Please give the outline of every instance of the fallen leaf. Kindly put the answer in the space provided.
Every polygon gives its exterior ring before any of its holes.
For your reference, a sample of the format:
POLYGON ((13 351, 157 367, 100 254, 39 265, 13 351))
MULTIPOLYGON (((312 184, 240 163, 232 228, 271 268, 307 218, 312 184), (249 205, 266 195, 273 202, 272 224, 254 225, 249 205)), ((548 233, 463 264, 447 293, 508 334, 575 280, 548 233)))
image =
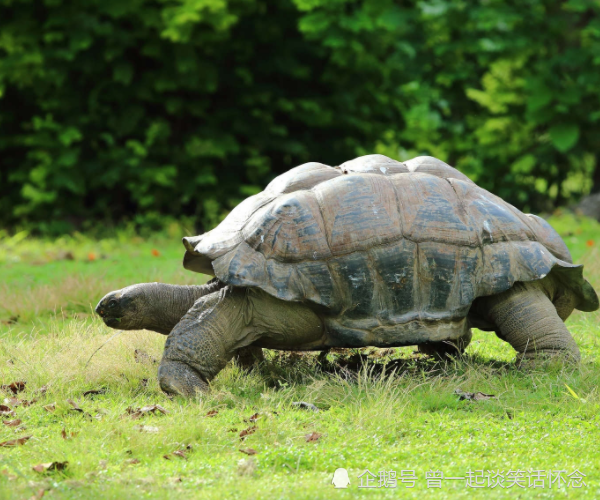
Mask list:
POLYGON ((63 462, 57 462, 43 463, 32 467, 33 470, 39 473, 43 473, 57 471, 61 471, 67 468, 69 461, 63 462))
POLYGON ((126 462, 124 463, 128 465, 133 465, 141 463, 140 462, 140 460, 135 458, 124 461, 126 462))
POLYGON ((257 421, 260 417, 259 413, 255 413, 246 420, 243 421, 248 422, 249 422, 253 423, 257 421))
POLYGON ((4 425, 6 425, 10 427, 16 427, 18 426, 23 422, 19 419, 14 419, 16 420, 9 421, 5 420, 3 421, 4 425))
POLYGON ((6 392, 11 392, 14 394, 16 394, 25 390, 26 382, 22 381, 17 381, 19 382, 12 382, 12 383, 0 386, 0 389, 6 392))
POLYGON ((25 436, 23 437, 7 441, 0 443, 0 447, 12 447, 25 444, 32 436, 25 436))
MULTIPOLYGON (((17 323, 19 319, 19 316, 12 316, 7 320, 2 321, 3 324, 10 325, 17 323)), ((11 362, 13 360, 10 360, 8 361, 12 363, 10 364, 15 364, 11 362)))
POLYGON ((45 394, 47 392, 48 386, 46 385, 42 386, 35 392, 37 392, 42 395, 45 394))
POLYGON ((78 434, 78 432, 70 432, 70 435, 68 435, 64 427, 61 432, 61 435, 63 439, 67 440, 77 436, 78 434))
POLYGON ((16 414, 15 413, 9 406, 3 405, 0 404, 0 415, 7 416, 13 416, 16 414))
POLYGON ((155 405, 150 405, 140 408, 127 407, 125 414, 122 415, 121 418, 130 417, 135 420, 140 418, 145 415, 150 414, 156 414, 157 412, 163 414, 168 414, 168 411, 160 405, 154 404, 155 405))
POLYGON ((161 406, 157 404, 153 404, 155 405, 150 405, 142 407, 140 410, 143 414, 147 413, 151 413, 155 414, 157 412, 164 414, 168 414, 167 410, 161 406))
POLYGON ((152 356, 141 350, 137 349, 135 349, 134 354, 134 358, 136 363, 144 363, 157 364, 158 360, 152 356))
POLYGON ((305 435, 305 438, 306 442, 313 442, 318 440, 321 438, 322 434, 317 432, 312 432, 312 433, 305 435))
POLYGON ((51 403, 53 404, 50 404, 43 406, 44 409, 49 412, 54 412, 56 408, 56 403, 51 403))
POLYGON ((45 493, 45 490, 42 488, 40 488, 34 495, 29 498, 29 500, 41 500, 43 497, 45 493))
POLYGON ((106 389, 97 389, 93 390, 89 390, 84 392, 83 395, 84 397, 90 395, 97 395, 104 394, 106 393, 106 389))
POLYGON ((302 402, 292 402, 292 406, 299 409, 305 409, 310 410, 316 412, 320 412, 319 408, 314 405, 314 404, 301 401, 302 402))
POLYGON ((457 389, 453 392, 459 396, 459 400, 481 401, 482 400, 497 399, 495 395, 486 394, 481 392, 472 393, 466 392, 457 389))
POLYGON ((11 481, 17 479, 17 476, 9 473, 10 472, 6 469, 3 469, 0 473, 1 474, 7 477, 8 480, 11 481))
POLYGON ((71 411, 75 411, 83 413, 84 411, 83 409, 79 407, 78 403, 77 403, 71 399, 67 399, 67 403, 68 403, 73 407, 71 411))
POLYGON ((161 255, 160 252, 156 249, 152 249, 151 252, 152 255, 156 257, 160 256, 161 255))
POLYGON ((211 410, 204 416, 209 417, 214 417, 218 414, 218 410, 214 409, 215 410, 211 410))
POLYGON ((133 429, 138 431, 140 432, 155 433, 159 432, 159 428, 158 427, 142 425, 138 425, 133 427, 133 429))
POLYGON ((257 453, 257 451, 255 449, 251 448, 248 448, 244 449, 239 449, 239 451, 245 454, 250 455, 256 455, 257 453))
POLYGON ((243 439, 249 435, 250 435, 256 432, 257 428, 256 426, 252 426, 240 432, 239 436, 243 439))
POLYGON ((12 398, 8 398, 4 399, 4 402, 14 407, 17 407, 22 405, 23 407, 27 407, 37 402, 37 399, 27 400, 21 400, 15 397, 10 397, 12 398))
POLYGON ((169 454, 163 455, 163 459, 164 458, 168 460, 171 460, 171 455, 177 456, 181 458, 186 459, 188 458, 186 454, 181 450, 177 450, 169 454))

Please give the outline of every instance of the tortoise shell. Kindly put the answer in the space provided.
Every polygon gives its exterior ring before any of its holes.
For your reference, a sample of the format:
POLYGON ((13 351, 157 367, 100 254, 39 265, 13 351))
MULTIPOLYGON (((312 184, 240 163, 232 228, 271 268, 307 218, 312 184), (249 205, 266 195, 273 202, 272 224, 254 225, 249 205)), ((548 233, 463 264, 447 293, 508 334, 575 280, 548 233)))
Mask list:
POLYGON ((454 338, 464 331, 470 307, 476 298, 503 292, 516 282, 538 280, 553 272, 558 276, 566 291, 575 295, 577 308, 586 311, 598 308, 598 299, 592 287, 582 276, 582 266, 573 265, 568 249, 558 234, 542 218, 525 214, 496 196, 479 187, 463 174, 441 161, 431 157, 420 157, 402 163, 380 155, 369 155, 352 160, 334 168, 320 163, 307 163, 278 176, 260 193, 245 200, 216 228, 200 236, 185 238, 184 268, 212 275, 234 287, 257 287, 282 300, 311 303, 327 316, 335 331, 344 332, 343 345, 406 345, 439 338, 454 338), (454 326, 454 334, 443 333, 439 322, 454 326), (414 331, 404 343, 388 340, 414 331))

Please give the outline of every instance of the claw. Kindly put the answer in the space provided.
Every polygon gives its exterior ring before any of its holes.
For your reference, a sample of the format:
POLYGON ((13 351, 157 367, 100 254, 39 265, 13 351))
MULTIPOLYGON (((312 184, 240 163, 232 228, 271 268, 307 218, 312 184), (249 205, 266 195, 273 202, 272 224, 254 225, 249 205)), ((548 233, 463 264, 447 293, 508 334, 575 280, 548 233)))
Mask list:
POLYGON ((208 392, 209 388, 208 384, 198 372, 188 364, 179 361, 163 360, 158 370, 159 383, 162 390, 168 394, 177 394, 186 397, 194 397, 198 392, 203 393, 208 392))

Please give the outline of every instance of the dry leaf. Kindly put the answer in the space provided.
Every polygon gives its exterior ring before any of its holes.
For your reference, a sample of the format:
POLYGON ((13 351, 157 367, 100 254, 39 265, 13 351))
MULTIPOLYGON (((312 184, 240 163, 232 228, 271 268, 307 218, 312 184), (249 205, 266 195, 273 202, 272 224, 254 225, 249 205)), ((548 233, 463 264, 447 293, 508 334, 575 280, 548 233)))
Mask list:
POLYGON ((7 441, 0 443, 0 447, 12 447, 25 444, 32 436, 27 436, 23 437, 7 441))
POLYGON ((16 420, 9 421, 5 420, 3 421, 4 425, 6 425, 10 427, 16 427, 18 426, 23 422, 19 419, 14 419, 16 420))
POLYGON ((214 417, 218 414, 218 410, 214 409, 215 410, 211 410, 204 416, 209 417, 214 417))
POLYGON ((39 473, 43 473, 57 471, 61 471, 67 468, 68 464, 68 460, 64 462, 57 462, 43 463, 32 467, 33 470, 39 473))
POLYGON ((305 409, 310 410, 316 412, 320 412, 319 408, 314 405, 315 404, 304 402, 292 402, 292 406, 299 409, 305 409))
POLYGON ((239 449, 239 451, 248 455, 256 455, 257 453, 257 451, 255 449, 251 448, 247 448, 245 449, 239 449))
POLYGON ((145 406, 140 409, 139 411, 140 411, 144 414, 149 413, 153 413, 154 415, 157 411, 163 414, 168 414, 168 411, 160 405, 156 404, 153 405, 145 406))
POLYGON ((73 407, 71 411, 75 411, 83 413, 84 410, 83 409, 79 407, 78 403, 77 403, 71 399, 67 399, 67 403, 68 403, 73 407))
POLYGON ((45 394, 47 391, 48 387, 49 386, 45 385, 41 387, 35 392, 37 392, 42 395, 45 394))
POLYGON ((133 465, 141 463, 140 462, 140 460, 135 458, 124 461, 126 462, 124 463, 128 465, 133 465))
POLYGON ((63 439, 67 440, 77 436, 78 434, 78 432, 70 432, 70 436, 66 431, 64 427, 61 432, 61 435, 63 439))
POLYGON ((246 420, 243 421, 248 422, 249 422, 253 423, 257 421, 260 417, 259 413, 256 413, 254 414, 246 420))
POLYGON ((3 469, 0 473, 1 474, 7 477, 8 480, 11 481, 17 479, 17 476, 9 473, 10 472, 6 469, 3 469))
POLYGON ((5 416, 14 416, 15 414, 15 412, 9 407, 5 405, 1 405, 0 403, 0 415, 5 416))
POLYGON ((480 392, 472 393, 464 392, 459 389, 455 389, 454 393, 459 396, 459 400, 481 401, 482 400, 496 399, 496 395, 491 395, 480 392))
POLYGON ((17 381, 19 382, 12 382, 12 383, 0 386, 0 389, 6 392, 11 392, 14 394, 16 394, 25 390, 26 382, 22 381, 17 381))
POLYGON ((84 397, 90 395, 97 395, 104 394, 106 393, 106 389, 97 389, 93 390, 89 390, 84 392, 83 395, 84 397))
POLYGON ((41 500, 43 497, 45 493, 45 490, 42 488, 40 488, 34 495, 29 498, 29 500, 41 500))
POLYGON ((130 416, 133 420, 138 419, 147 414, 156 414, 157 412, 163 414, 168 414, 168 411, 160 405, 154 404, 139 408, 128 407, 125 414, 120 417, 123 418, 130 416))
POLYGON ((239 436, 243 439, 249 435, 250 435, 256 432, 257 428, 256 426, 252 426, 240 432, 239 436))
POLYGON ((318 440, 321 438, 322 434, 317 432, 312 432, 312 433, 305 435, 305 438, 306 442, 313 442, 318 440))
POLYGON ((167 460, 171 460, 170 456, 168 454, 164 454, 166 455, 163 455, 163 458, 167 460))
POLYGON ((33 404, 37 402, 37 399, 27 400, 19 400, 19 399, 15 397, 10 397, 12 398, 8 398, 4 399, 4 403, 5 403, 14 407, 22 406, 25 407, 31 406, 33 404))
POLYGON ((51 403, 53 404, 50 404, 43 406, 44 409, 49 412, 54 412, 56 408, 56 403, 51 403))
POLYGON ((138 431, 140 432, 155 433, 159 432, 159 428, 158 427, 142 425, 138 425, 133 427, 133 429, 138 431))
POLYGON ((177 450, 172 453, 172 454, 181 458, 186 459, 187 459, 187 455, 181 450, 177 450))

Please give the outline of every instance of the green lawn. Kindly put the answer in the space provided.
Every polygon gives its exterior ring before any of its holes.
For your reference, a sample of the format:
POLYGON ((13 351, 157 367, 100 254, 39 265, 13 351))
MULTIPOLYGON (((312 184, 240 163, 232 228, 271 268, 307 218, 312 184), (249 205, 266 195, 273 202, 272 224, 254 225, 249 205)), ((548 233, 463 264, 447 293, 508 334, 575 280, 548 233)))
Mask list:
MULTIPOLYGON (((26 388, 12 402, 7 392, 1 398, 13 415, 2 415, 0 442, 31 436, 23 445, 0 447, 0 498, 154 498, 356 498, 511 498, 600 498, 600 394, 599 313, 575 313, 567 322, 582 351, 583 363, 577 368, 554 367, 526 372, 513 367, 514 350, 491 334, 477 331, 464 358, 443 366, 413 353, 413 348, 330 354, 324 364, 314 355, 267 352, 267 361, 248 375, 232 364, 215 379, 210 394, 198 400, 168 399, 157 386, 156 370, 165 338, 150 331, 125 332, 105 344, 87 364, 91 355, 115 333, 91 315, 93 306, 107 291, 137 282, 197 283, 207 278, 181 269, 182 249, 177 230, 145 240, 123 232, 99 242, 80 235, 56 241, 14 237, 0 239, 0 383, 27 381, 26 388), (516 471, 585 473, 586 487, 539 488, 511 486, 516 471), (503 471, 505 487, 470 488, 464 480, 443 480, 441 489, 427 488, 426 473, 438 471, 451 478, 491 471, 490 476, 503 471), (359 475, 367 469, 378 477, 381 471, 397 471, 397 488, 361 489, 359 475), (335 469, 347 468, 351 485, 346 489, 334 489, 331 483, 335 469), (455 389, 496 395, 486 401, 460 401, 455 389), (69 462, 63 470, 34 471, 34 465, 69 462), (415 471, 415 488, 405 488, 400 471, 415 471), (158 404, 168 413, 147 411, 136 419, 135 409, 158 404), (321 411, 297 409, 292 402, 313 402, 321 411), (101 394, 82 395, 87 390, 101 390, 101 394), (239 450, 256 451, 251 457, 239 450), (244 439, 239 433, 251 429, 244 439)), ((551 219, 596 288, 600 291, 600 224, 565 214, 551 219)))

